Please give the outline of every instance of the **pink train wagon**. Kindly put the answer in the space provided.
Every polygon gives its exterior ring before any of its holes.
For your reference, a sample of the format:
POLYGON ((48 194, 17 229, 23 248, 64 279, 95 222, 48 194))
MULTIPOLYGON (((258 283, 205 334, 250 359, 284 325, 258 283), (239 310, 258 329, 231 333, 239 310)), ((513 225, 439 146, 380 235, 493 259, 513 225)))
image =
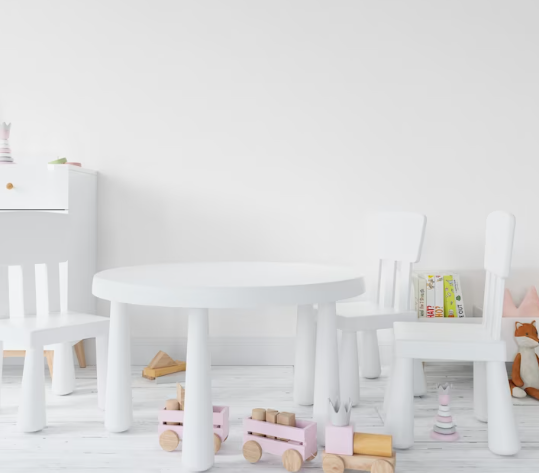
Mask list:
MULTIPOLYGON (((179 410, 169 410, 163 409, 158 413, 159 424, 158 429, 160 446, 166 451, 172 451, 176 449, 183 435, 183 423, 185 411, 179 410)), ((226 406, 213 406, 213 416, 214 446, 215 452, 219 451, 222 443, 228 438, 229 432, 229 408, 226 406)))
POLYGON ((295 427, 254 420, 250 417, 243 420, 243 455, 251 464, 259 461, 263 452, 281 456, 285 470, 292 472, 300 471, 304 461, 309 461, 315 458, 317 454, 317 423, 298 419, 295 427))

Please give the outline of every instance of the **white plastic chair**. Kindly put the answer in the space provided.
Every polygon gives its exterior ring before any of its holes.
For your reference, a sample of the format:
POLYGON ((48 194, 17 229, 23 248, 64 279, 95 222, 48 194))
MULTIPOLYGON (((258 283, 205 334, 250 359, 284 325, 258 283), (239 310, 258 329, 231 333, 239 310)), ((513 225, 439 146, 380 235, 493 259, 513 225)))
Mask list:
POLYGON ((61 213, 21 211, 0 213, 0 307, 4 308, 0 321, 0 379, 4 349, 26 350, 18 419, 19 431, 34 432, 43 429, 46 424, 45 399, 44 347, 54 350, 54 375, 52 385, 53 392, 60 395, 70 393, 74 390, 75 380, 73 346, 79 340, 95 337, 98 369, 98 405, 104 410, 105 398, 106 368, 109 318, 68 311, 67 288, 67 243, 69 216, 61 213))
POLYGON ((505 279, 509 276, 515 224, 514 215, 499 211, 490 214, 487 219, 484 267, 486 271, 483 320, 482 324, 459 323, 458 319, 448 319, 440 323, 398 322, 394 324, 395 340, 395 352, 394 363, 387 393, 386 427, 393 436, 393 443, 396 448, 410 448, 414 442, 413 363, 414 359, 474 361, 474 393, 475 415, 482 421, 488 421, 488 446, 492 452, 501 455, 514 455, 521 449, 515 420, 505 364, 506 356, 506 345, 500 335, 505 279))
MULTIPOLYGON (((379 378, 381 370, 377 330, 393 328, 393 323, 401 321, 413 321, 417 319, 417 312, 410 309, 411 279, 412 266, 419 261, 426 227, 426 217, 422 214, 407 212, 386 212, 378 214, 378 251, 379 261, 378 288, 376 302, 359 301, 355 302, 342 302, 337 305, 338 327, 342 332, 340 351, 340 364, 341 400, 351 399, 354 406, 359 403, 360 389, 357 336, 357 332, 362 332, 362 375, 366 378, 379 378)), ((418 376, 414 395, 425 395, 426 389, 421 362, 418 362, 418 376)))

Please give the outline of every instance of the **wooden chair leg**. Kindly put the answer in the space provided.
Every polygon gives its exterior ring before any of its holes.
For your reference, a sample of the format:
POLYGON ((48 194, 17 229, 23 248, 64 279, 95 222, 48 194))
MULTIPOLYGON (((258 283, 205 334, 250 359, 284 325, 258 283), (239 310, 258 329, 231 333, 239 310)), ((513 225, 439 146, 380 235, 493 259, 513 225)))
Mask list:
POLYGON ((54 351, 52 350, 45 350, 44 353, 47 360, 48 367, 51 378, 52 380, 53 376, 53 372, 54 356, 54 351))
POLYGON ((86 368, 86 363, 84 345, 83 340, 81 340, 74 346, 80 369, 81 368, 86 368))

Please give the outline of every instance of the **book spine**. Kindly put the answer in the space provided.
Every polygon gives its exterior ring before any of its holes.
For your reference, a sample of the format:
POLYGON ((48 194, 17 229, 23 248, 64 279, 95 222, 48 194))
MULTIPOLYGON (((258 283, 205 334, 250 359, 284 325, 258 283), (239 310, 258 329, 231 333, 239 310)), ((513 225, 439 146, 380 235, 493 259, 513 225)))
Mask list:
POLYGON ((444 283, 442 275, 436 275, 435 278, 435 317, 444 317, 444 283))
POLYGON ((427 283, 426 279, 422 278, 418 278, 418 318, 424 318, 427 316, 426 305, 426 301, 427 283))
POLYGON ((466 317, 465 312, 464 306, 461 286, 460 281, 460 277, 457 275, 453 275, 454 287, 454 291, 456 304, 457 316, 460 318, 466 317))
POLYGON ((444 317, 457 317, 456 303, 454 291, 454 283, 452 275, 446 275, 443 277, 444 283, 444 296, 445 294, 444 303, 444 317))
POLYGON ((412 280, 413 284, 412 284, 414 299, 415 305, 414 305, 416 313, 417 313, 419 317, 419 308, 418 303, 419 305, 418 292, 419 287, 418 284, 418 278, 417 274, 412 274, 412 280))
POLYGON ((424 275, 426 287, 426 314, 427 318, 433 318, 435 315, 435 279, 434 275, 424 275))

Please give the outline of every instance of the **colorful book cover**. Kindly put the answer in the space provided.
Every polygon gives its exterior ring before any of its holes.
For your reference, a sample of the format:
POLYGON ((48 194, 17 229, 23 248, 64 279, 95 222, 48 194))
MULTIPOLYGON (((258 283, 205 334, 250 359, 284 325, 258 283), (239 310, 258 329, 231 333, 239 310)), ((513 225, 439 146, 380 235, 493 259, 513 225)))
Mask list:
POLYGON ((418 278, 417 282, 418 284, 418 317, 423 318, 427 316, 426 309, 426 292, 427 290, 426 279, 422 278, 418 278))
POLYGON ((435 275, 435 306, 434 313, 435 317, 444 317, 444 281, 442 275, 435 275))
POLYGON ((457 317, 456 302, 454 291, 454 283, 452 275, 444 275, 443 279, 444 281, 444 296, 445 294, 444 303, 444 317, 457 317))
POLYGON ((456 305, 457 315, 459 318, 466 317, 465 312, 464 306, 461 286, 460 281, 460 277, 457 275, 453 275, 454 285, 454 290, 456 305))
POLYGON ((426 317, 431 318, 435 316, 435 275, 421 275, 420 278, 425 280, 426 290, 426 317))

